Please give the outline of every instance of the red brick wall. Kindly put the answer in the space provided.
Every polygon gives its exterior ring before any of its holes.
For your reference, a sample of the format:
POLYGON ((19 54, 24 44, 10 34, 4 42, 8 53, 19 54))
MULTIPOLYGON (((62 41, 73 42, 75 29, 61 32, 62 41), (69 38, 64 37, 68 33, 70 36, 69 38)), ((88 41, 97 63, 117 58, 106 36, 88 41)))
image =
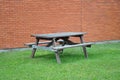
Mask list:
POLYGON ((33 33, 49 33, 56 32, 75 31, 82 31, 87 32, 89 33, 85 36, 85 40, 88 41, 95 41, 112 40, 116 40, 120 39, 120 5, 120 1, 118 0, 0 0, 0 48, 7 48, 24 47, 24 43, 33 41, 35 40, 29 36, 33 33))
POLYGON ((82 2, 83 7, 82 12, 83 12, 82 23, 83 24, 82 27, 83 29, 82 30, 87 32, 89 33, 87 38, 87 34, 86 36, 87 40, 93 41, 110 40, 120 40, 120 0, 86 0, 82 2), (93 37, 92 38, 92 39, 89 38, 93 37))

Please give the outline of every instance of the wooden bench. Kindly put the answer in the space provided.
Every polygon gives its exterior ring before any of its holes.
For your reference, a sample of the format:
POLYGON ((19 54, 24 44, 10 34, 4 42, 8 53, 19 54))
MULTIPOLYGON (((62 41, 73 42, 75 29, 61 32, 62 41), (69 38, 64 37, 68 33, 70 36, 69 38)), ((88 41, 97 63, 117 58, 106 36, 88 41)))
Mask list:
POLYGON ((59 51, 60 51, 67 48, 79 47, 82 46, 84 53, 85 58, 88 58, 88 55, 86 51, 87 51, 85 47, 92 47, 90 46, 94 43, 83 43, 79 44, 69 45, 60 46, 58 46, 51 48, 55 51, 56 55, 55 53, 56 56, 56 59, 58 63, 61 63, 59 56, 59 51))
MULTIPOLYGON (((28 47, 33 47, 31 46, 37 44, 34 42, 30 42, 32 43, 25 43, 24 45, 28 47)), ((47 41, 43 42, 38 42, 38 44, 47 44, 51 42, 52 41, 47 41)))
POLYGON ((90 46, 94 43, 83 43, 81 44, 69 45, 59 46, 53 47, 53 50, 59 50, 67 48, 77 47, 81 46, 84 47, 82 46, 88 47, 92 47, 90 46))
MULTIPOLYGON (((25 43, 24 45, 28 47, 33 47, 31 46, 35 45, 37 44, 34 42, 30 42, 32 43, 25 43)), ((48 44, 52 42, 53 41, 44 41, 42 42, 38 42, 38 46, 40 44, 48 44)), ((64 44, 62 43, 65 41, 61 40, 56 41, 60 44, 64 44)))
MULTIPOLYGON (((82 46, 83 50, 84 50, 84 54, 85 58, 88 58, 88 54, 87 54, 85 46, 86 47, 91 47, 91 46, 93 43, 88 42, 90 43, 82 43, 70 45, 66 45, 62 46, 63 45, 49 47, 41 46, 35 44, 37 43, 34 42, 32 43, 26 43, 25 45, 29 47, 35 48, 39 48, 45 50, 54 51, 56 56, 56 59, 58 63, 61 63, 59 56, 59 53, 64 51, 62 50, 68 48, 78 47, 82 46)), ((46 41, 44 42, 40 42, 37 44, 48 44, 52 42, 50 41, 46 41)), ((63 40, 58 40, 60 41, 56 41, 61 44, 62 42, 63 44, 63 40)))
POLYGON ((83 35, 87 33, 85 32, 59 32, 61 33, 56 33, 42 34, 32 34, 31 36, 35 38, 36 40, 35 42, 31 43, 26 43, 25 45, 29 47, 32 47, 33 48, 32 51, 31 57, 34 58, 35 53, 38 47, 39 48, 44 49, 51 50, 55 52, 56 59, 58 63, 61 63, 59 55, 60 52, 67 48, 78 47, 82 46, 81 47, 83 48, 83 52, 86 58, 88 57, 88 56, 87 52, 86 47, 92 47, 90 46, 94 43, 84 43, 83 36, 83 35), (74 42, 70 40, 70 37, 79 38, 80 42, 78 43, 74 43, 74 42), (43 41, 45 40, 45 42, 40 42, 40 40, 44 40, 43 41))
MULTIPOLYGON (((55 46, 49 47, 42 46, 38 46, 34 45, 37 43, 33 42, 31 43, 26 43, 25 45, 29 47, 35 48, 39 48, 44 50, 48 50, 58 52, 61 50, 68 48, 78 47, 82 46, 83 47, 92 47, 90 46, 94 43, 89 43, 91 42, 87 43, 76 44, 70 45, 66 45, 62 46, 62 45, 57 46, 53 47, 55 46)), ((48 44, 52 41, 46 41, 44 42, 40 42, 37 44, 48 44)), ((62 40, 57 41, 60 43, 61 43, 64 41, 62 40)), ((88 54, 85 54, 86 58, 88 57, 88 54)))

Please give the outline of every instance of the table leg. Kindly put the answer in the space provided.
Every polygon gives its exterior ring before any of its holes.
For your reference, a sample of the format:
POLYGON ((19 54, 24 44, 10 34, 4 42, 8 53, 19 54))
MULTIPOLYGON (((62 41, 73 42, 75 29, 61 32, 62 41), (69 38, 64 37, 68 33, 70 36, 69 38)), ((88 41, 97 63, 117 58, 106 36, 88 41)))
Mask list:
MULTIPOLYGON (((85 58, 89 58, 88 57, 87 51, 85 46, 82 46, 85 58)), ((81 43, 84 43, 83 39, 83 35, 81 36, 80 37, 81 43)))
MULTIPOLYGON (((57 63, 61 64, 59 63, 61 63, 59 53, 58 49, 56 52, 55 50, 55 54, 57 63)), ((53 38, 52 42, 53 40, 53 45, 55 48, 56 44, 56 40, 57 42, 56 38, 53 38)))
POLYGON ((59 63, 60 65, 61 61, 59 56, 59 52, 57 50, 55 53, 57 63, 59 63))
MULTIPOLYGON (((35 53, 37 49, 38 48, 34 47, 33 48, 32 52, 31 57, 34 58, 35 53)), ((36 47, 38 45, 39 41, 38 37, 37 39, 36 37, 36 47)))
POLYGON ((85 58, 89 58, 88 57, 87 51, 85 46, 81 47, 83 48, 83 50, 85 58))
POLYGON ((35 52, 36 52, 36 48, 33 48, 31 57, 34 58, 35 52))

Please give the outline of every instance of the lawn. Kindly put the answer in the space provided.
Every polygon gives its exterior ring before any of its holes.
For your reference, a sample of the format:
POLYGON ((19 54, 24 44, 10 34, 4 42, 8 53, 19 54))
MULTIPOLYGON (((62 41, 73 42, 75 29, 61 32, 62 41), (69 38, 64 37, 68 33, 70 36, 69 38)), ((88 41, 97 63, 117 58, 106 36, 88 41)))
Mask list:
POLYGON ((32 59, 30 58, 31 52, 30 50, 18 51, 1 52, 0 55, 0 80, 120 80, 120 43, 111 43, 107 44, 96 44, 92 46, 93 47, 87 49, 89 54, 89 55, 88 59, 85 59, 81 48, 78 47, 74 48, 65 49, 63 54, 60 55, 62 64, 57 64, 56 61, 54 53, 49 51, 38 50, 36 54, 34 59, 32 59))

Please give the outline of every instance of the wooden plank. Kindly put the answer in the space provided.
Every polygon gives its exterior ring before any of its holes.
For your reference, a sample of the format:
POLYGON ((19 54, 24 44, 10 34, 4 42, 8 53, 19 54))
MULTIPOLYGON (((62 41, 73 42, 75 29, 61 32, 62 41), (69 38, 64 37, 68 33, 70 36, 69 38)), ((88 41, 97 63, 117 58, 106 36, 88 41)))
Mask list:
POLYGON ((31 58, 35 58, 34 57, 36 51, 36 48, 33 48, 31 56, 31 58))
POLYGON ((86 32, 62 32, 58 33, 54 33, 44 34, 34 34, 30 35, 33 37, 40 38, 48 39, 51 38, 49 39, 54 38, 67 37, 70 36, 68 37, 73 36, 77 36, 86 34, 86 32))
POLYGON ((61 62, 58 50, 57 52, 55 52, 56 59, 57 63, 59 63, 60 65, 61 62))
MULTIPOLYGON (((37 44, 34 42, 30 42, 32 43, 25 43, 24 45, 28 46, 29 47, 33 47, 31 46, 37 44)), ((46 41, 42 42, 38 42, 38 44, 48 44, 52 42, 53 41, 46 41)), ((65 42, 63 40, 59 40, 56 42, 60 43, 65 42)))
MULTIPOLYGON (((34 42, 30 42, 32 43, 25 43, 26 46, 35 45, 37 43, 34 42)), ((52 41, 47 41, 43 42, 39 42, 38 44, 47 44, 51 42, 52 41)))
MULTIPOLYGON (((82 46, 85 58, 89 58, 88 57, 87 51, 85 46, 82 46)), ((82 44, 84 43, 83 36, 80 36, 80 40, 82 44)), ((89 46, 88 44, 87 46, 89 46)), ((90 46, 91 48, 91 45, 90 46)))
POLYGON ((53 47, 53 50, 58 50, 62 49, 75 47, 84 46, 92 45, 94 43, 84 43, 80 44, 71 45, 59 46, 53 47))

